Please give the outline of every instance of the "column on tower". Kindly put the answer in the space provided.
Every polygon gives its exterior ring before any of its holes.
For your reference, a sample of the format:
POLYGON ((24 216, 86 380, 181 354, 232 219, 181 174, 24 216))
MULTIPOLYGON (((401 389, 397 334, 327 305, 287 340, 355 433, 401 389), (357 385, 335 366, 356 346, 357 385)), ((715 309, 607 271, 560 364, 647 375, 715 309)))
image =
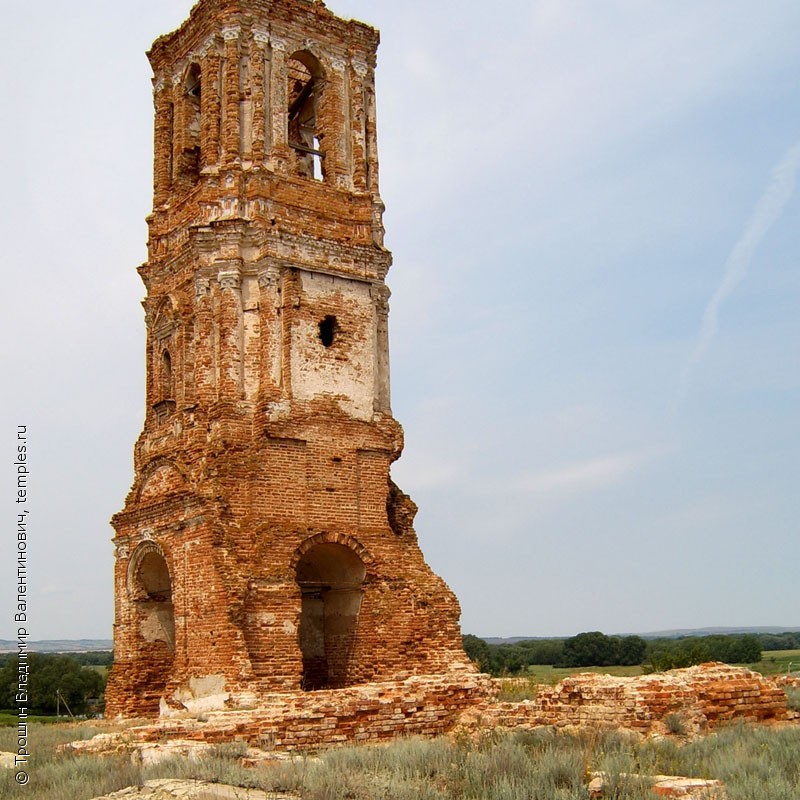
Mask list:
POLYGON ((234 164, 240 156, 240 97, 241 93, 240 80, 239 45, 240 27, 229 27, 222 30, 225 46, 225 61, 223 79, 224 114, 223 129, 223 164, 228 165, 234 164))
POLYGON ((339 59, 332 59, 321 98, 318 127, 324 142, 321 146, 325 154, 324 174, 327 183, 333 186, 342 186, 347 177, 346 140, 349 127, 349 116, 347 112, 347 92, 345 76, 346 63, 339 59))
POLYGON ((389 306, 388 302, 391 292, 385 284, 377 284, 372 286, 371 291, 375 309, 376 327, 375 370, 375 385, 374 392, 376 412, 391 414, 390 385, 389 344, 388 326, 389 306))
POLYGON ((216 360, 211 289, 211 282, 207 277, 199 276, 195 280, 195 304, 194 363, 196 387, 196 400, 206 408, 216 399, 215 360, 216 360))
POLYGON ((365 64, 356 64, 355 69, 363 81, 365 100, 364 106, 366 111, 365 120, 365 158, 367 166, 367 191, 374 193, 378 193, 378 169, 377 146, 377 135, 376 130, 377 126, 375 100, 374 74, 369 70, 365 64))
POLYGON ((258 275, 259 297, 260 349, 260 398, 263 403, 280 397, 282 341, 281 329, 281 270, 275 263, 268 263, 258 275))
POLYGON ((219 329, 219 372, 218 395, 220 400, 230 401, 241 399, 243 386, 242 375, 242 309, 241 288, 242 276, 240 260, 235 259, 218 263, 219 301, 217 318, 219 329))
POLYGON ((155 82, 154 91, 155 121, 154 132, 154 206, 163 205, 169 198, 173 180, 175 111, 173 97, 173 87, 171 82, 160 79, 155 82))
POLYGON ((367 113, 364 86, 364 77, 367 73, 367 66, 362 63, 353 63, 348 71, 348 76, 350 84, 351 114, 351 143, 353 184, 355 191, 366 191, 367 187, 366 119, 367 113))
POLYGON ((220 79, 221 57, 214 37, 209 37, 204 46, 201 56, 201 65, 203 80, 201 99, 201 138, 202 168, 219 164, 220 148, 220 133, 222 112, 220 90, 220 79))
POLYGON ((270 41, 271 49, 269 80, 269 94, 271 102, 268 112, 270 116, 268 123, 271 129, 272 156, 276 170, 282 173, 286 173, 289 155, 287 121, 288 114, 287 99, 287 69, 286 46, 282 40, 272 37, 270 41))
POLYGON ((253 110, 252 115, 252 159, 257 164, 262 164, 269 150, 267 118, 267 109, 269 105, 268 83, 267 70, 269 65, 267 49, 269 38, 268 34, 258 30, 253 30, 253 46, 251 50, 251 86, 253 110))

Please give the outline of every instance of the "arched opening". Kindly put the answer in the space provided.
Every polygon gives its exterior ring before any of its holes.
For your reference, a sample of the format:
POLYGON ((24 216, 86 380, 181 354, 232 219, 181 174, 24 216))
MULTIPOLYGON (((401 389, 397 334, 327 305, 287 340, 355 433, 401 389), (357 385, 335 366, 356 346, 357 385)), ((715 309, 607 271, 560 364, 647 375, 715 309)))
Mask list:
POLYGON ((296 569, 296 577, 302 596, 301 616, 298 636, 303 665, 303 689, 310 690, 345 687, 353 682, 352 668, 351 664, 361 606, 366 568, 362 560, 348 547, 335 543, 320 543, 308 550, 299 560, 296 569))
POLYGON ((183 142, 180 158, 179 170, 182 177, 195 183, 198 179, 201 167, 201 113, 202 75, 200 65, 195 63, 189 67, 184 83, 184 98, 185 108, 183 142))
POLYGON ((319 129, 318 118, 324 82, 324 73, 318 60, 309 51, 298 51, 292 55, 288 62, 287 100, 288 106, 288 142, 294 153, 295 175, 324 181, 326 175, 325 162, 324 133, 319 129))

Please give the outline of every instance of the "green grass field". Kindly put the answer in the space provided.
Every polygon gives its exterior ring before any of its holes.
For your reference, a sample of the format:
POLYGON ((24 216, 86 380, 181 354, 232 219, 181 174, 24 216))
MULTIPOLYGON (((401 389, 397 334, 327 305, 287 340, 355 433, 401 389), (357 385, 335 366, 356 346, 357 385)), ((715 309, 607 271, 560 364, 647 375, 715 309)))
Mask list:
POLYGON ((766 675, 784 674, 790 671, 800 673, 800 650, 781 650, 777 651, 764 651, 762 654, 762 660, 756 664, 747 665, 751 668, 766 675))

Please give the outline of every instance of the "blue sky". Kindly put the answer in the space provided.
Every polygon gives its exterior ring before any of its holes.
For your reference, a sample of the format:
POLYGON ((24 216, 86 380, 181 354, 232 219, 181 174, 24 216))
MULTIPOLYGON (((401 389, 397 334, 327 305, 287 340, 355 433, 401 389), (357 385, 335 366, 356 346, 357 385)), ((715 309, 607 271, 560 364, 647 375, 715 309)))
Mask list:
MULTIPOLYGON (((502 3, 330 0, 333 11, 365 20, 382 30, 378 77, 379 146, 387 241, 396 261, 390 273, 393 411, 406 430, 406 449, 393 477, 421 506, 416 525, 424 554, 462 600, 464 631, 486 636, 567 635, 595 628, 610 633, 718 625, 799 625, 800 420, 800 196, 793 185, 800 160, 800 5, 793 1, 508 0, 502 3)), ((83 0, 9 7, 3 28, 0 149, 3 171, 3 438, 10 453, 16 424, 29 424, 35 470, 31 478, 31 626, 35 638, 110 637, 113 612, 110 514, 120 509, 132 479, 132 447, 143 420, 143 289, 134 268, 146 258, 144 218, 150 208, 152 106, 146 50, 155 37, 176 27, 190 10, 187 0, 139 0, 135 5, 83 0)), ((11 558, 0 601, 11 609, 11 558)), ((0 615, 0 638, 12 635, 13 618, 0 615)), ((5 505, 8 531, 16 509, 5 505)))

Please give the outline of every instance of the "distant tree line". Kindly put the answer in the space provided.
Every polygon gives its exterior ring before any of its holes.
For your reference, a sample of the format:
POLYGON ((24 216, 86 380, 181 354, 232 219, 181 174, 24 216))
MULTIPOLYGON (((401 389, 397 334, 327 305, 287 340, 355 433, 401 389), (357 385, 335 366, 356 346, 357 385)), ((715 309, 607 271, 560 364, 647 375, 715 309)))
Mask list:
MULTIPOLYGON (((113 651, 92 651, 88 652, 66 653, 47 653, 42 655, 51 656, 58 655, 72 658, 82 665, 106 666, 110 667, 113 663, 113 651)), ((0 656, 0 666, 6 664, 9 659, 16 657, 14 653, 2 653, 0 656)))
POLYGON ((756 634, 761 646, 762 650, 766 651, 787 650, 791 650, 800 649, 800 631, 796 632, 787 632, 779 634, 756 634))
MULTIPOLYGON (((105 677, 102 671, 81 663, 79 656, 88 654, 67 655, 30 653, 28 657, 28 712, 38 714, 55 714, 60 704, 61 712, 67 714, 67 707, 76 716, 83 715, 95 708, 99 710, 100 701, 105 691, 105 677)), ((6 656, 0 671, 0 709, 17 709, 16 696, 18 689, 18 659, 16 655, 6 656)))
MULTIPOLYGON (((763 643, 760 635, 719 635, 652 639, 647 641, 638 636, 608 636, 600 632, 587 632, 565 639, 526 640, 514 643, 491 644, 473 635, 464 635, 463 640, 467 655, 483 671, 497 676, 518 674, 530 665, 546 665, 569 668, 597 666, 642 665, 649 670, 664 670, 689 666, 709 661, 719 661, 732 664, 760 662, 763 643)), ((774 638, 785 644, 793 634, 783 634, 774 638)), ((792 647, 776 647, 772 649, 795 649, 792 647)))

